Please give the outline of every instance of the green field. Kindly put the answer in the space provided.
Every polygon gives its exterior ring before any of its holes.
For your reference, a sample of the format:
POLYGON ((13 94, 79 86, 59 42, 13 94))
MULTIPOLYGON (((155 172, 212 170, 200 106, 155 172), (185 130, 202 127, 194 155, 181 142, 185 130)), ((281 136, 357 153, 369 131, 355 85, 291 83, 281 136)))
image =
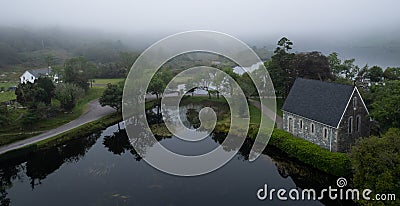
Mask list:
MULTIPOLYGON (((222 97, 219 98, 213 97, 210 99, 209 100, 208 96, 189 96, 183 100, 186 104, 189 103, 203 103, 212 102, 223 103, 227 103, 227 101, 222 97)), ((261 120, 261 111, 255 106, 250 104, 249 107, 250 120, 250 124, 259 124, 261 120)), ((227 115, 226 118, 218 120, 219 123, 229 123, 230 121, 230 115, 227 115)), ((270 119, 266 116, 264 114, 264 119, 265 121, 269 121, 270 119)))
POLYGON ((0 102, 2 102, 16 99, 15 92, 13 91, 7 91, 9 87, 13 86, 17 86, 18 84, 18 82, 3 81, 1 82, 0 83, 0 102))
POLYGON ((194 77, 184 76, 177 76, 179 77, 174 77, 174 81, 173 79, 174 83, 178 84, 187 83, 189 82, 187 81, 189 81, 194 77))
POLYGON ((13 81, 4 81, 0 82, 0 88, 4 87, 5 91, 6 90, 11 86, 17 86, 19 82, 13 81))
POLYGON ((115 79, 94 79, 93 86, 97 87, 102 86, 104 86, 108 84, 108 83, 115 84, 120 83, 118 82, 124 81, 124 78, 117 78, 115 79))
POLYGON ((0 92, 0 102, 6 102, 4 101, 14 100, 16 99, 16 95, 15 95, 14 91, 11 91, 7 92, 0 92))
MULTIPOLYGON (((277 115, 282 117, 283 115, 282 109, 281 111, 284 101, 284 99, 280 98, 276 98, 276 111, 277 115)), ((267 104, 265 104, 263 105, 269 108, 269 109, 273 110, 273 105, 267 104)), ((257 98, 251 98, 256 101, 261 101, 257 98)), ((267 101, 268 104, 270 101, 267 101)))

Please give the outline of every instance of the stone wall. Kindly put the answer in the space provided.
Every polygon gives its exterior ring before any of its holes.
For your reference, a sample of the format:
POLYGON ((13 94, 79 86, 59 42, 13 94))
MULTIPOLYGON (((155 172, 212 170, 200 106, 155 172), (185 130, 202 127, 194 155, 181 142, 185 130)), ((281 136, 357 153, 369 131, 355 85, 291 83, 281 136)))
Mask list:
POLYGON ((283 112, 283 129, 288 132, 294 135, 302 138, 320 146, 326 149, 333 151, 337 151, 338 149, 337 133, 337 129, 309 119, 284 111, 283 112), (324 129, 328 130, 327 131, 327 135, 328 136, 324 137, 324 129), (314 132, 312 132, 311 125, 314 124, 314 132), (290 121, 292 125, 290 129, 289 127, 290 121), (301 129, 301 120, 303 126, 301 129))
POLYGON ((351 98, 348 106, 339 125, 338 132, 338 152, 348 152, 353 144, 354 144, 357 138, 362 137, 366 137, 370 135, 370 121, 368 113, 362 102, 360 94, 356 90, 351 98), (352 131, 350 134, 348 129, 350 117, 352 117, 352 131), (357 130, 357 116, 361 117, 360 118, 359 130, 357 130), (357 99, 354 106, 353 102, 355 96, 357 99))

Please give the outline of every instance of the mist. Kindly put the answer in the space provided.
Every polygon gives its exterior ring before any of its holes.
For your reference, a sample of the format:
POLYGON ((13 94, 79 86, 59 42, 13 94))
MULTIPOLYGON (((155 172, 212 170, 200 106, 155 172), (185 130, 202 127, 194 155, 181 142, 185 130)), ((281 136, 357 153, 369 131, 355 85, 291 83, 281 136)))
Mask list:
POLYGON ((191 1, 177 0, 170 1, 88 0, 84 1, 72 0, 38 0, 34 1, 16 0, 2 0, 0 4, 0 26, 33 30, 58 29, 64 33, 76 33, 89 39, 98 38, 119 40, 138 49, 143 49, 161 38, 180 32, 190 30, 214 30, 230 34, 242 40, 251 46, 266 47, 273 50, 278 40, 284 35, 294 42, 294 51, 320 51, 327 55, 334 51, 338 52, 342 58, 356 58, 356 63, 360 65, 400 66, 400 18, 398 10, 400 3, 396 0, 373 1, 369 0, 355 0, 351 1, 341 0, 332 1, 296 0, 255 0, 251 1, 237 0, 224 1, 216 0, 191 1))

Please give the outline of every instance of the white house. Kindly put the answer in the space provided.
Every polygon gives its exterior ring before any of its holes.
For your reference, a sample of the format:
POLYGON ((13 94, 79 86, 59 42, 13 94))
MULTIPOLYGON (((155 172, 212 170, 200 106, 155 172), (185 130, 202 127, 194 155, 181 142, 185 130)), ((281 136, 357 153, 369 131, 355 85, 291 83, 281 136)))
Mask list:
POLYGON ((21 84, 29 82, 33 84, 35 80, 42 76, 46 76, 52 78, 53 82, 57 82, 59 77, 58 76, 57 74, 53 74, 52 71, 51 67, 47 67, 49 68, 44 68, 28 70, 24 72, 20 79, 21 84))

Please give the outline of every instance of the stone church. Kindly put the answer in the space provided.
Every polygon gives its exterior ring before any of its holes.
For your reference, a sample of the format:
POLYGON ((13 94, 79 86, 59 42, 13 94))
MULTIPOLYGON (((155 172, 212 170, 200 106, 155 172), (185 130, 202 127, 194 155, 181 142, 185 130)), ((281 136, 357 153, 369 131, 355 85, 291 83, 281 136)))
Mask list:
POLYGON ((283 114, 283 129, 295 136, 305 139, 331 151, 338 152, 348 152, 358 137, 362 137, 369 136, 370 120, 368 110, 356 86, 354 86, 322 81, 297 78, 289 93, 282 108, 283 114))

